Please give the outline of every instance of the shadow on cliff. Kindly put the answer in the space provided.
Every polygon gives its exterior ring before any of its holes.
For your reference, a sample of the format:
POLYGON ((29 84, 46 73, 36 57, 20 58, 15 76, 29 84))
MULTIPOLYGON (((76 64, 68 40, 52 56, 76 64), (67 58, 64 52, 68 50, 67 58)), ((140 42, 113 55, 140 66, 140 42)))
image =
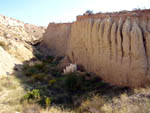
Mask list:
POLYGON ((120 94, 125 93, 130 94, 131 92, 130 88, 124 87, 119 87, 113 86, 104 82, 104 81, 99 78, 95 76, 95 77, 91 74, 84 72, 77 72, 71 73, 67 75, 62 74, 62 70, 59 66, 59 62, 64 58, 62 57, 57 57, 57 58, 50 56, 45 56, 42 54, 36 51, 33 52, 36 57, 30 60, 31 61, 26 61, 21 65, 16 65, 15 69, 16 71, 18 67, 22 67, 22 71, 23 73, 16 74, 16 75, 21 81, 21 83, 26 91, 28 92, 24 97, 22 100, 26 100, 30 102, 31 103, 37 103, 44 107, 49 106, 57 106, 69 109, 74 109, 79 107, 81 103, 85 101, 88 98, 92 98, 93 95, 100 95, 106 97, 108 100, 113 98, 114 97, 118 97, 120 94))

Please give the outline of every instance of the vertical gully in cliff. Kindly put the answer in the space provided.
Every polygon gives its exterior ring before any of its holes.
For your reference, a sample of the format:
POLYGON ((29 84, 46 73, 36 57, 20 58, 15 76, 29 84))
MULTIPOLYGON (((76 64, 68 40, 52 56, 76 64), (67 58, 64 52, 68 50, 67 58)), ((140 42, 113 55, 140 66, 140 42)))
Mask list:
POLYGON ((120 27, 120 34, 121 42, 121 46, 122 56, 121 63, 122 65, 124 55, 123 46, 123 38, 126 38, 124 37, 123 36, 123 32, 124 20, 123 21, 123 22, 120 27))
POLYGON ((121 35, 121 27, 123 23, 123 22, 122 18, 120 18, 118 23, 117 36, 117 61, 120 65, 122 61, 122 53, 123 55, 122 51, 123 53, 122 48, 122 44, 121 46, 122 42, 121 44, 122 40, 121 35))
POLYGON ((144 49, 147 63, 146 74, 147 75, 148 74, 149 66, 148 56, 147 52, 146 41, 146 35, 143 33, 148 31, 147 30, 142 28, 140 25, 138 25, 140 30, 141 30, 141 31, 143 42, 144 49))

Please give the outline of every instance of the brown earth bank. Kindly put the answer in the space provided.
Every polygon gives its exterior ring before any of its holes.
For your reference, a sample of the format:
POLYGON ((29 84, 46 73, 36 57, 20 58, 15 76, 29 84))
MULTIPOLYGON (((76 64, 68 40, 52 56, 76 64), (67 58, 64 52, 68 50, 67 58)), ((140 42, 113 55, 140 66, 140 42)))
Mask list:
POLYGON ((70 35, 71 27, 71 23, 57 23, 59 24, 54 23, 50 23, 47 28, 44 34, 44 37, 41 43, 41 47, 43 51, 44 50, 46 54, 49 54, 55 56, 65 56, 67 52, 68 47, 66 46, 68 46, 68 42, 70 35), (49 49, 49 51, 46 50, 49 49), (47 49, 44 49, 45 48, 47 49))
POLYGON ((68 26, 67 24, 50 24, 47 30, 47 34, 44 38, 45 42, 50 49, 53 48, 52 53, 55 52, 55 55, 62 55, 59 51, 65 51, 67 55, 70 59, 72 63, 76 63, 76 64, 84 66, 85 70, 95 73, 106 81, 112 84, 120 86, 127 86, 134 87, 145 86, 150 83, 150 43, 150 10, 137 10, 135 11, 131 11, 115 13, 96 14, 79 16, 77 17, 77 21, 68 26), (65 45, 65 48, 62 48, 62 45, 65 45), (67 52, 66 48, 67 46, 67 52))

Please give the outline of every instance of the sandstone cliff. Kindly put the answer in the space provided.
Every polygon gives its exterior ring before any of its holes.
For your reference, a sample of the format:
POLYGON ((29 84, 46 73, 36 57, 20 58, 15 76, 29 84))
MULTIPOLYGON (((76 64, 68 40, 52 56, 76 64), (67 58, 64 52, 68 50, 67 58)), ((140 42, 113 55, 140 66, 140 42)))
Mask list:
POLYGON ((69 44, 69 50, 68 54, 71 61, 77 64, 83 65, 88 72, 93 72, 100 76, 106 81, 113 84, 121 86, 129 86, 133 87, 138 86, 142 86, 148 84, 150 81, 150 65, 149 67, 150 61, 150 11, 147 15, 138 17, 134 15, 133 16, 123 17, 125 16, 111 17, 99 18, 99 19, 92 17, 89 19, 81 19, 73 23, 71 31, 71 36, 69 44))
POLYGON ((41 44, 41 45, 44 49, 44 46, 49 49, 48 53, 51 55, 58 56, 62 56, 66 55, 66 52, 68 47, 67 47, 70 34, 71 27, 71 23, 67 23, 61 24, 50 23, 48 26, 48 27, 45 32, 43 40, 41 44))

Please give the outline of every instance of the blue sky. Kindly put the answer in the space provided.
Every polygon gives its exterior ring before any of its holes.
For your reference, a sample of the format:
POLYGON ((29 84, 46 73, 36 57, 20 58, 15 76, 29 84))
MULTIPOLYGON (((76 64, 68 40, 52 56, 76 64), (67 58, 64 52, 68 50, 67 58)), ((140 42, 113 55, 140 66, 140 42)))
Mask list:
POLYGON ((77 15, 81 15, 82 14, 87 10, 93 10, 94 13, 101 12, 109 12, 123 10, 131 10, 134 8, 150 8, 150 0, 105 0, 1 0, 0 3, 0 14, 14 18, 26 22, 24 23, 29 23, 37 25, 47 26, 49 22, 58 22, 56 23, 65 22, 71 22, 75 20, 77 15))

